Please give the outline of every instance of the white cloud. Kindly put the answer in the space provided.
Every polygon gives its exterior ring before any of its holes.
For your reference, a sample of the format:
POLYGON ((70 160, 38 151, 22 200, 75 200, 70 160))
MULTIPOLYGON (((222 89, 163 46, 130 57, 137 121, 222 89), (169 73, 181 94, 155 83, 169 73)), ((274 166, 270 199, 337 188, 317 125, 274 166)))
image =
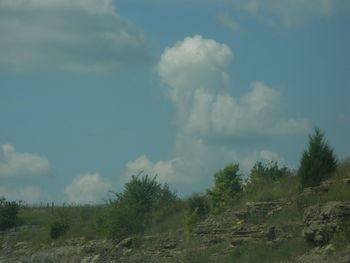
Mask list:
POLYGON ((145 49, 145 38, 143 32, 129 24, 130 22, 122 18, 116 13, 116 9, 111 0, 1 0, 0 5, 0 34, 7 37, 0 38, 0 69, 9 70, 31 70, 42 69, 92 71, 108 70, 124 63, 136 63, 143 62, 148 59, 145 49))
POLYGON ((47 195, 43 190, 37 187, 29 186, 28 186, 21 188, 16 188, 6 187, 2 185, 1 187, 0 185, 0 197, 4 197, 8 200, 14 200, 19 201, 19 200, 23 201, 28 204, 37 204, 42 201, 45 200, 45 196, 47 195))
POLYGON ((82 204, 93 203, 99 203, 103 202, 107 195, 109 191, 113 190, 112 185, 101 177, 99 173, 87 173, 85 174, 81 174, 73 180, 71 184, 66 187, 64 191, 67 197, 68 202, 78 203, 82 204))
POLYGON ((289 135, 308 131, 309 125, 306 119, 296 119, 284 117, 283 108, 280 102, 281 98, 279 93, 262 82, 252 82, 252 90, 241 97, 234 97, 227 93, 224 88, 228 78, 226 68, 232 57, 232 52, 229 47, 214 40, 205 39, 197 35, 192 37, 187 37, 182 41, 176 43, 174 47, 167 48, 162 55, 158 67, 158 72, 167 89, 171 99, 176 107, 182 130, 187 133, 203 136, 239 138, 244 137, 269 137, 277 135, 289 135))
POLYGON ((252 90, 240 98, 236 98, 227 94, 216 94, 210 93, 201 89, 196 90, 194 94, 193 107, 192 111, 189 115, 185 128, 186 132, 203 136, 231 138, 235 138, 242 139, 242 137, 269 137, 279 135, 285 135, 301 133, 305 133, 309 128, 309 122, 305 119, 291 119, 283 116, 283 109, 280 103, 280 93, 261 82, 256 82, 251 84, 252 90))
POLYGON ((126 169, 123 180, 130 180, 131 176, 138 175, 142 170, 144 175, 148 174, 150 177, 157 176, 157 181, 161 183, 188 183, 192 181, 192 179, 177 173, 178 168, 182 166, 183 164, 181 160, 174 159, 167 161, 163 161, 161 160, 155 163, 153 163, 146 155, 142 155, 135 159, 136 160, 131 161, 126 164, 126 169))
POLYGON ((200 88, 207 90, 213 89, 218 85, 223 86, 227 81, 228 76, 224 69, 231 60, 233 56, 232 52, 227 45, 218 43, 214 40, 208 39, 204 39, 198 34, 193 37, 188 37, 183 40, 178 42, 171 48, 166 48, 161 57, 157 67, 157 70, 161 80, 166 85, 169 96, 177 108, 178 117, 182 119, 188 115, 188 111, 192 104, 194 91, 200 88))
POLYGON ((3 144, 0 149, 0 178, 13 178, 24 177, 39 176, 48 175, 51 171, 51 166, 48 159, 37 154, 31 153, 21 153, 16 151, 14 146, 10 144, 3 144))

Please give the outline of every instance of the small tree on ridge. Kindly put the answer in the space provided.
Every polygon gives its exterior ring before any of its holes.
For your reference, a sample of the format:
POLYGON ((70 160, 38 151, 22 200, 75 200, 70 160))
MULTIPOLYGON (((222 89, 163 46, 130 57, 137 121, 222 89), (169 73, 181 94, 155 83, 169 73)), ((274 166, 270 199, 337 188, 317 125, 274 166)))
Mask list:
POLYGON ((300 162, 300 166, 298 172, 302 188, 314 186, 318 185, 332 173, 335 171, 337 164, 336 158, 333 152, 333 150, 325 139, 323 133, 317 128, 315 128, 314 134, 309 137, 308 149, 304 151, 300 162))

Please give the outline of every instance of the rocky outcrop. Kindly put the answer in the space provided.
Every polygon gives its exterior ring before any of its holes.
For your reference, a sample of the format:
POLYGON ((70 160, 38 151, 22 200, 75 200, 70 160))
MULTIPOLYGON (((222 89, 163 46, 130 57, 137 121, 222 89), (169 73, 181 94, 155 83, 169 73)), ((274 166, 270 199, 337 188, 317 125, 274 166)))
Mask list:
MULTIPOLYGON (((309 207, 304 210, 304 217, 302 222, 301 215, 291 220, 278 219, 286 210, 292 201, 282 200, 265 202, 250 202, 215 216, 211 216, 197 225, 189 237, 185 234, 183 228, 171 233, 163 233, 155 235, 147 235, 135 237, 129 237, 116 244, 107 239, 95 240, 87 240, 83 238, 78 238, 56 241, 46 244, 34 245, 17 237, 23 232, 34 233, 39 230, 40 226, 27 226, 13 229, 4 233, 0 237, 0 263, 46 263, 61 262, 76 263, 127 262, 158 263, 189 262, 184 260, 188 256, 205 253, 216 247, 221 249, 210 255, 210 262, 220 261, 242 245, 263 244, 273 248, 277 247, 289 240, 301 239, 301 234, 311 243, 318 246, 299 258, 295 258, 290 262, 307 263, 328 263, 333 262, 346 263, 350 262, 350 246, 344 248, 341 252, 335 250, 333 245, 329 243, 334 233, 341 230, 343 221, 350 222, 350 202, 330 202, 309 207), (190 247, 185 243, 189 240, 196 243, 190 247)), ((321 187, 314 191, 327 191, 321 187)))
POLYGON ((329 243, 335 233, 340 230, 341 227, 344 222, 350 222, 350 202, 345 202, 333 201, 322 204, 318 204, 310 207, 305 210, 304 216, 304 220, 303 235, 307 241, 315 245, 321 246, 329 243))
POLYGON ((340 251, 336 251, 334 247, 332 245, 328 245, 324 247, 317 247, 313 249, 308 253, 300 257, 296 260, 296 263, 349 263, 350 261, 350 246, 347 247, 340 251))
POLYGON ((256 219, 261 219, 261 217, 270 216, 280 211, 283 207, 283 206, 287 205, 287 202, 280 200, 276 201, 272 201, 254 202, 248 202, 245 204, 245 208, 241 210, 236 212, 235 215, 238 218, 245 221, 250 221, 256 219))

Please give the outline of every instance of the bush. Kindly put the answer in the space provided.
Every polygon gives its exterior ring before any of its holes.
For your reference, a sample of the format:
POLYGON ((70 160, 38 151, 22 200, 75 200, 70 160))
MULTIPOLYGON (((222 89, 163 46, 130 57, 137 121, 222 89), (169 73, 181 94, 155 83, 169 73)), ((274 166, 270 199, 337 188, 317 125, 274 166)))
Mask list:
POLYGON ((195 224, 204 219, 208 214, 210 209, 208 201, 206 196, 202 194, 193 194, 188 200, 188 205, 184 220, 185 226, 188 232, 192 232, 193 228, 195 224))
POLYGON ((147 226, 153 221, 152 214, 156 216, 155 210, 159 210, 167 204, 173 202, 177 199, 175 194, 170 191, 168 186, 157 183, 156 177, 150 178, 148 175, 144 176, 140 176, 141 174, 132 177, 131 181, 125 184, 123 193, 115 193, 115 200, 110 200, 109 205, 109 231, 111 239, 121 240, 129 235, 143 232, 147 226))
POLYGON ((50 236, 52 239, 56 239, 66 233, 69 229, 69 224, 65 223, 66 222, 55 221, 50 224, 50 236))
POLYGON ((278 162, 271 162, 265 164, 261 162, 257 162, 251 170, 250 175, 244 188, 244 197, 250 201, 269 201, 274 200, 292 195, 295 191, 297 187, 297 177, 293 176, 290 170, 286 167, 279 167, 278 162))
POLYGON ((265 164, 261 162, 257 162, 253 167, 251 170, 250 177, 250 181, 259 180, 261 179, 264 180, 272 179, 270 180, 277 180, 287 176, 291 175, 291 173, 287 167, 279 167, 278 163, 274 161, 265 164))
POLYGON ((13 201, 8 201, 7 202, 5 198, 0 198, 0 230, 4 230, 9 229, 16 226, 18 223, 18 215, 20 207, 20 206, 17 202, 13 201))
POLYGON ((193 194, 188 200, 188 212, 191 213, 195 211, 197 211, 198 216, 202 219, 206 217, 208 215, 209 211, 209 204, 206 196, 202 194, 193 194))
POLYGON ((333 151, 326 140, 325 141, 324 134, 317 128, 316 128, 313 135, 309 137, 309 141, 308 148, 303 154, 300 162, 300 166, 298 172, 302 188, 316 186, 318 185, 332 173, 336 170, 337 162, 335 157, 333 151))
POLYGON ((228 200, 238 198, 240 191, 241 193, 243 188, 242 185, 242 181, 241 177, 238 173, 239 169, 239 164, 231 164, 226 167, 218 172, 214 174, 214 182, 215 184, 212 190, 208 190, 209 196, 213 203, 213 207, 216 208, 222 207, 226 204, 228 200))
POLYGON ((68 210, 69 208, 62 207, 60 208, 56 208, 52 215, 52 218, 50 224, 50 236, 52 239, 56 239, 67 233, 70 228, 71 224, 71 219, 68 210))

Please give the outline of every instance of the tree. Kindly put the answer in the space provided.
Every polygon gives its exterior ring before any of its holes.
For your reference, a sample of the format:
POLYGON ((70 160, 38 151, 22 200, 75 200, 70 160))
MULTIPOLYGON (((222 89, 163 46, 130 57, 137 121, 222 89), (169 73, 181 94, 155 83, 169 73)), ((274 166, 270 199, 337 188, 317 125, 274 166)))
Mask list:
POLYGON ((111 237, 116 240, 120 240, 131 234, 137 234, 143 232, 148 224, 152 221, 152 213, 156 210, 162 210, 164 206, 169 205, 177 199, 175 193, 171 192, 168 185, 163 185, 163 186, 156 181, 156 176, 151 178, 147 175, 141 177, 141 173, 136 176, 132 176, 132 178, 129 182, 125 184, 123 193, 114 193, 116 198, 114 200, 110 200, 109 204, 109 217, 110 221, 109 230, 111 237))
POLYGON ((313 135, 309 136, 308 149, 304 151, 300 162, 300 166, 298 172, 302 188, 316 186, 320 184, 323 180, 329 177, 329 175, 335 171, 337 164, 336 158, 334 154, 332 149, 324 137, 324 135, 319 128, 315 128, 313 135))
POLYGON ((20 204, 14 201, 6 201, 5 197, 0 197, 0 229, 1 231, 15 227, 18 223, 18 215, 20 207, 20 204))
POLYGON ((209 190, 208 193, 210 197, 213 202, 213 207, 219 207, 223 205, 228 199, 232 199, 237 197, 242 190, 242 182, 241 177, 238 173, 239 169, 239 164, 231 164, 226 167, 218 172, 214 174, 214 182, 215 184, 212 190, 209 190))

